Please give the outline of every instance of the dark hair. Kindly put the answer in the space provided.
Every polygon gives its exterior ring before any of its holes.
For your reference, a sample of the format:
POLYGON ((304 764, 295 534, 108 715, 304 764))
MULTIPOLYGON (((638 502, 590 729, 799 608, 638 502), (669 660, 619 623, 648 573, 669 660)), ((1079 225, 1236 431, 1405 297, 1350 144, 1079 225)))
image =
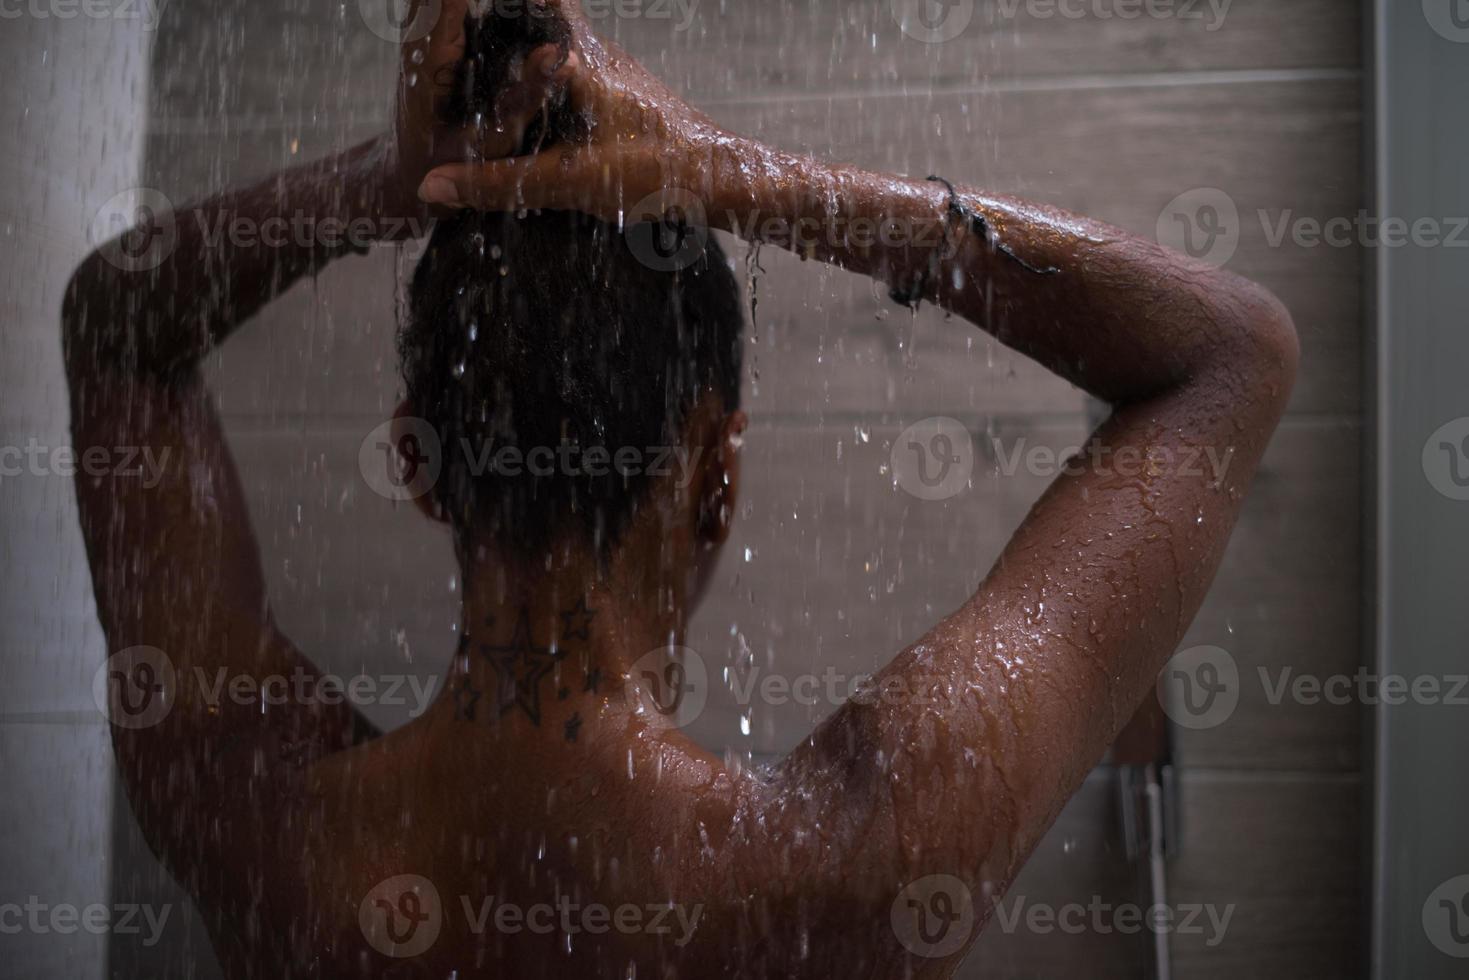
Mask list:
MULTIPOLYGON (((688 411, 705 392, 714 392, 728 411, 739 405, 743 320, 739 290, 724 253, 710 235, 681 253, 678 271, 656 260, 645 265, 629 247, 628 234, 649 235, 649 226, 625 231, 577 213, 465 214, 438 223, 412 281, 406 323, 398 338, 401 368, 412 408, 436 430, 445 459, 434 493, 462 534, 474 530, 524 558, 542 552, 573 528, 603 550, 612 544, 628 524, 648 483, 649 448, 681 446, 688 411), (577 448, 577 464, 510 473, 491 465, 509 447, 525 461, 532 450, 561 452, 563 446, 577 448), (636 464, 616 466, 618 450, 637 450, 636 464), (584 455, 594 446, 609 454, 605 465, 584 455)), ((501 14, 499 4, 465 20, 466 49, 442 112, 450 125, 498 126, 493 114, 495 94, 516 78, 526 53, 547 42, 569 50, 571 29, 545 0, 532 0, 533 9, 501 14)), ((522 154, 585 138, 587 124, 559 97, 525 136, 522 154)))
POLYGON ((498 546, 525 558, 544 551, 570 529, 604 550, 615 541, 634 513, 649 482, 650 448, 682 446, 687 412, 706 391, 716 394, 727 411, 739 406, 743 319, 738 286, 721 247, 711 237, 701 257, 677 272, 658 271, 637 260, 623 232, 593 218, 565 211, 526 215, 467 213, 439 224, 412 281, 407 321, 398 339, 401 366, 410 404, 437 432, 445 459, 434 493, 459 530, 486 534, 498 546), (561 455, 563 446, 576 447, 575 463, 510 474, 492 465, 508 446, 523 459, 538 446, 561 455), (638 452, 634 465, 618 465, 616 453, 625 447, 638 452), (592 446, 607 453, 601 466, 584 454, 592 446))

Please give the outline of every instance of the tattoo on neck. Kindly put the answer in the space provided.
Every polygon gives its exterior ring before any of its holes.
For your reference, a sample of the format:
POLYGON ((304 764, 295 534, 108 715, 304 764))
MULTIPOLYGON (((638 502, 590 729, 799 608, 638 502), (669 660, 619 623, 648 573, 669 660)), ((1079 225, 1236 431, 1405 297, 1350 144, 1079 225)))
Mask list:
MULTIPOLYGON (((567 658, 570 645, 590 642, 591 624, 598 610, 589 607, 583 596, 571 608, 559 613, 560 634, 547 645, 537 644, 528 606, 520 607, 513 633, 506 643, 482 643, 467 634, 461 640, 461 654, 477 653, 488 660, 495 671, 497 689, 493 695, 493 707, 486 713, 497 719, 519 708, 537 727, 541 724, 543 683, 567 658)), ((453 690, 455 719, 473 722, 478 719, 480 701, 483 694, 467 676, 457 681, 453 690)), ((598 692, 601 680, 600 668, 586 664, 582 692, 598 692)), ((582 722, 578 712, 565 725, 565 739, 575 742, 582 722)), ((567 700, 572 688, 558 685, 555 689, 557 699, 567 700)), ((489 626, 495 622, 492 616, 485 623, 489 626)))

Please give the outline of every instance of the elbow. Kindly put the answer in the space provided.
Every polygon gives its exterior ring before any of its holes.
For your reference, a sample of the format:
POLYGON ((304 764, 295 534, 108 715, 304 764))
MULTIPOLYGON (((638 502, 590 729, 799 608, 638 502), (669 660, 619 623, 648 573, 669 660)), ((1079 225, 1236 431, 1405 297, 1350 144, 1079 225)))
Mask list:
POLYGON ((60 320, 63 358, 69 375, 73 372, 81 351, 89 344, 85 335, 87 315, 87 283, 91 280, 90 269, 92 258, 88 258, 73 274, 67 285, 62 302, 60 320))
POLYGON ((76 351, 87 344, 89 329, 96 329, 91 324, 90 308, 93 304, 93 298, 104 291, 105 275, 99 264, 99 256, 95 252, 83 261, 70 278, 63 296, 61 308, 61 326, 63 350, 69 364, 76 351))
POLYGON ((1283 413, 1289 401, 1299 373, 1301 353, 1300 341, 1293 319, 1285 306, 1273 293, 1261 286, 1251 283, 1244 304, 1246 318, 1244 328, 1251 350, 1251 363, 1260 383, 1266 385, 1279 412, 1283 413))
POLYGON ((78 378, 94 373, 110 358, 115 359, 117 346, 120 340, 118 311, 126 308, 129 300, 101 253, 93 252, 74 272, 64 292, 60 312, 60 326, 63 361, 69 380, 75 383, 78 378))
POLYGON ((1298 376, 1301 353, 1299 338, 1292 317, 1282 302, 1266 288, 1238 277, 1231 276, 1215 293, 1215 337, 1212 360, 1216 369, 1207 373, 1233 378, 1230 387, 1254 392, 1256 404, 1268 409, 1275 422, 1284 414, 1298 376))

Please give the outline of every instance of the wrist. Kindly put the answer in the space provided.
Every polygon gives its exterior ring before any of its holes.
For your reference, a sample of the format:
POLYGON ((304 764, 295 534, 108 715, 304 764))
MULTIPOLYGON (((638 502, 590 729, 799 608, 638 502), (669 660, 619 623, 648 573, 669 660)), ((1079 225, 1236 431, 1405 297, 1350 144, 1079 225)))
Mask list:
POLYGON ((418 198, 416 184, 408 186, 401 146, 393 133, 387 133, 369 140, 347 151, 344 170, 345 174, 346 206, 348 220, 366 222, 373 228, 375 240, 386 242, 420 238, 427 233, 431 218, 425 205, 418 198))

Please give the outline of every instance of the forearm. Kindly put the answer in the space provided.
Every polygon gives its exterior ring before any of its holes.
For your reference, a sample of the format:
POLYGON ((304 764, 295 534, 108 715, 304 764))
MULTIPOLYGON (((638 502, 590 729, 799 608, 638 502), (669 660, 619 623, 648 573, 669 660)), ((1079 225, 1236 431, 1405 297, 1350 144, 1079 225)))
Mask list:
POLYGON ((1113 403, 1138 401, 1180 384, 1223 362, 1255 358, 1279 360, 1281 310, 1269 295, 1246 280, 1192 261, 1114 227, 1055 209, 959 188, 952 196, 947 183, 876 174, 781 153, 738 139, 709 179, 710 224, 745 238, 775 244, 885 282, 900 302, 931 302, 970 321, 1098 397, 1113 403))
POLYGON ((247 319, 304 275, 317 272, 336 257, 365 250, 373 241, 408 229, 417 212, 389 221, 381 216, 390 211, 383 175, 390 165, 386 139, 376 139, 322 160, 287 170, 246 188, 226 191, 172 214, 152 216, 150 234, 163 234, 158 257, 123 250, 134 230, 96 250, 79 268, 68 288, 63 312, 68 368, 74 372, 102 366, 159 376, 187 369, 247 319))

